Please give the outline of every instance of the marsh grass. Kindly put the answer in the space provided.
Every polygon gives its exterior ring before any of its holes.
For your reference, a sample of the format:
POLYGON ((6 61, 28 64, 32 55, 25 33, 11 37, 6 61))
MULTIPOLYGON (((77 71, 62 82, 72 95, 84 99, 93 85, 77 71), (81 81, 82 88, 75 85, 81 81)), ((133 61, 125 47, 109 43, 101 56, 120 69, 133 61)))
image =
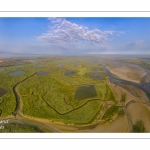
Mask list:
POLYGON ((117 106, 112 106, 108 109, 107 110, 103 117, 102 116, 102 120, 109 121, 111 120, 114 115, 118 113, 119 109, 119 107, 117 106))
MULTIPOLYGON (((20 68, 15 68, 12 62, 12 66, 4 67, 4 70, 0 72, 1 77, 0 80, 0 86, 8 91, 6 95, 3 98, 4 102, 0 106, 1 116, 6 116, 11 115, 15 108, 16 104, 16 100, 13 91, 13 86, 27 77, 37 72, 40 72, 45 70, 51 74, 43 76, 39 76, 35 75, 19 85, 17 88, 17 91, 21 99, 22 105, 22 114, 32 117, 43 118, 51 120, 56 121, 73 124, 86 124, 91 123, 102 110, 102 100, 106 101, 110 101, 117 102, 116 98, 112 90, 106 82, 105 78, 106 74, 100 65, 95 60, 91 63, 89 58, 79 57, 64 57, 60 58, 42 59, 38 59, 34 61, 27 60, 28 63, 21 63, 21 70, 25 72, 25 74, 18 76, 10 76, 9 74, 12 72, 19 71, 20 68), (89 77, 88 73, 93 71, 93 68, 95 68, 98 67, 98 72, 100 73, 105 77, 102 79, 94 79, 89 77), (76 74, 68 76, 63 75, 68 70, 75 70, 76 74), (79 87, 88 87, 79 91, 79 97, 76 96, 76 90, 79 87), (38 64, 42 64, 42 60, 45 64, 40 67, 33 67, 38 64), (63 68, 59 68, 59 67, 62 63, 63 68), (73 61, 76 65, 72 65, 73 61), (90 62, 90 65, 87 64, 90 62), (96 98, 96 100, 92 99, 96 98)), ((108 119, 106 116, 110 116, 109 112, 105 117, 108 119)))
POLYGON ((29 126, 30 125, 17 124, 9 123, 11 124, 6 124, 4 125, 4 129, 2 129, 1 128, 0 133, 36 133, 41 131, 37 128, 29 126))
POLYGON ((120 102, 125 102, 126 98, 126 94, 124 92, 121 96, 121 98, 120 102))
POLYGON ((138 133, 142 133, 146 132, 146 130, 144 124, 142 120, 138 120, 133 126, 133 132, 138 133))

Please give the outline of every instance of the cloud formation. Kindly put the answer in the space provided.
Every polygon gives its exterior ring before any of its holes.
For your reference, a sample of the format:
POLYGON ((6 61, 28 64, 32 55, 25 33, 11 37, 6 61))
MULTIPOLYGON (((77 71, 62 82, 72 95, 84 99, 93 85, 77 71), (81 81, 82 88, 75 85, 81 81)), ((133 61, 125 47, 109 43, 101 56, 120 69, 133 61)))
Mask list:
POLYGON ((138 46, 144 44, 144 41, 142 40, 137 40, 129 43, 127 43, 127 46, 133 46, 131 47, 138 46))
POLYGON ((47 33, 45 33, 37 38, 37 39, 49 42, 49 43, 66 44, 78 44, 83 43, 90 44, 103 45, 104 48, 104 44, 101 44, 109 37, 107 36, 111 36, 115 34, 122 34, 122 32, 111 31, 111 30, 102 31, 98 29, 89 29, 88 27, 74 23, 69 21, 64 18, 49 18, 50 21, 52 25, 47 33))

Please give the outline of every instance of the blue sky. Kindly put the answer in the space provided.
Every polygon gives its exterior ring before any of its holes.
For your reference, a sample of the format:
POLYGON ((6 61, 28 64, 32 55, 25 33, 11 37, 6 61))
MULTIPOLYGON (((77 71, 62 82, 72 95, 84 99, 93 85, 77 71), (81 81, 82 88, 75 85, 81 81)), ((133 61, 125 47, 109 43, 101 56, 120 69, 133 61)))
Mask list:
POLYGON ((62 54, 66 55, 87 54, 150 54, 150 18, 89 18, 84 18, 0 18, 0 53, 17 54, 62 54))

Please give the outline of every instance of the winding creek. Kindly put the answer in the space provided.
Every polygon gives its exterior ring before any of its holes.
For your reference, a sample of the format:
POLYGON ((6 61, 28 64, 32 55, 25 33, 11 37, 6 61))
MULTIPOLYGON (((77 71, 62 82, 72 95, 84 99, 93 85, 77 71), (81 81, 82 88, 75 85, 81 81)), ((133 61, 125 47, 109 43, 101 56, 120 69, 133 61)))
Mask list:
MULTIPOLYGON (((21 103, 19 94, 17 93, 17 89, 18 85, 19 85, 23 82, 27 80, 31 77, 35 75, 37 73, 35 73, 30 76, 17 83, 13 88, 13 90, 16 100, 16 107, 13 113, 15 116, 18 115, 19 112, 21 108, 21 103)), ((20 114, 19 113, 19 115, 20 115, 20 114)))
POLYGON ((46 131, 50 132, 48 131, 52 132, 56 132, 56 133, 60 131, 56 130, 50 126, 43 123, 37 119, 35 118, 24 116, 21 111, 21 102, 20 97, 17 91, 17 87, 22 83, 35 75, 36 75, 37 72, 35 73, 30 76, 29 76, 16 84, 13 88, 13 90, 16 100, 16 107, 13 113, 15 117, 16 118, 11 117, 13 118, 9 118, 5 117, 10 120, 10 122, 14 123, 18 123, 19 121, 19 124, 26 124, 30 126, 35 128, 36 130, 40 132, 44 132, 45 129, 46 131), (42 129, 43 127, 44 129, 43 131, 42 129))

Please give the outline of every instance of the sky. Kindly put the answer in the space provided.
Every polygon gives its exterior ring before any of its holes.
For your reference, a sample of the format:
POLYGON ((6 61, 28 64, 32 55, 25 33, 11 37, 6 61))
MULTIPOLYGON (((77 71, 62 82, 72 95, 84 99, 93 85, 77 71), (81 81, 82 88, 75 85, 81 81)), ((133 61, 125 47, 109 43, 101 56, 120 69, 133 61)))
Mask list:
POLYGON ((101 17, 101 18, 88 17, 82 18, 78 17, 66 18, 39 18, 37 17, 25 18, 0 18, 0 54, 48 54, 71 55, 104 54, 150 54, 150 18, 115 18, 111 17, 105 18, 101 17))

